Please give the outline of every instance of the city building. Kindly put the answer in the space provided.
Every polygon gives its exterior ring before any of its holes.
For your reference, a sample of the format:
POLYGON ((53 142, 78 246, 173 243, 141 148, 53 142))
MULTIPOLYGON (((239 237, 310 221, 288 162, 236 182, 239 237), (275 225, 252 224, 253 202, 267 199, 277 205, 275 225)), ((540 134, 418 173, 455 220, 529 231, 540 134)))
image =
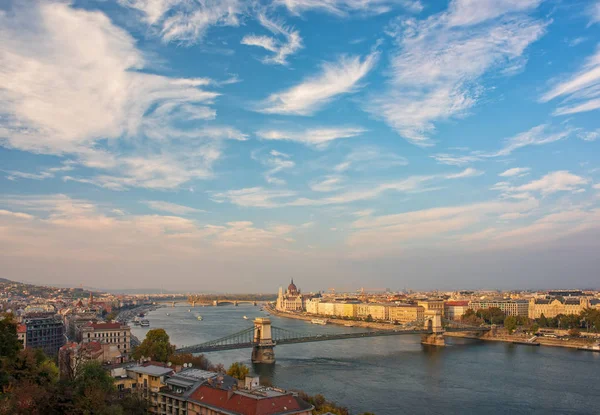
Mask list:
POLYGON ((404 324, 411 323, 417 321, 422 321, 424 318, 424 307, 418 305, 404 304, 400 304, 398 305, 390 306, 388 311, 389 315, 389 320, 397 323, 404 324))
POLYGON ((193 368, 185 369, 166 378, 164 382, 166 384, 161 389, 158 395, 156 412, 160 414, 178 415, 184 413, 188 410, 188 402, 190 395, 204 383, 209 382, 217 384, 227 389, 236 388, 239 382, 235 378, 217 373, 193 368))
POLYGON ((423 307, 425 312, 430 311, 439 311, 444 317, 444 300, 438 299, 430 299, 426 300, 421 300, 417 302, 417 306, 418 305, 423 307))
POLYGON ((42 317, 28 317, 23 320, 26 330, 24 339, 26 348, 38 348, 43 350, 48 356, 56 356, 60 348, 65 343, 64 326, 62 320, 55 316, 44 316, 42 317))
POLYGON ((114 345, 121 353, 126 354, 131 351, 131 330, 128 325, 116 322, 104 323, 96 323, 91 321, 81 327, 81 332, 82 342, 85 343, 96 341, 102 344, 114 345))
POLYGON ((250 386, 243 389, 229 389, 218 384, 208 382, 203 384, 190 395, 187 410, 187 415, 311 415, 314 406, 304 401, 291 392, 272 387, 250 386))
POLYGON ((389 306, 383 304, 365 303, 361 303, 356 305, 356 316, 359 318, 366 319, 370 317, 374 320, 389 320, 389 306))
POLYGON ((594 300, 586 297, 570 297, 568 296, 563 298, 531 298, 528 304, 528 314, 529 318, 534 319, 540 318, 542 314, 548 318, 553 318, 560 314, 566 315, 571 314, 580 314, 584 309, 593 307, 594 300))
POLYGON ((469 301, 469 308, 477 311, 481 309, 498 308, 504 312, 508 316, 522 316, 527 317, 529 314, 529 302, 526 300, 485 300, 469 301))
POLYGON ((304 298, 301 293, 292 280, 284 294, 282 287, 279 288, 278 296, 276 304, 276 309, 282 311, 304 311, 304 298))
POLYGON ((17 329, 17 336, 19 341, 22 345, 24 348, 26 344, 26 338, 27 328, 25 324, 18 324, 17 329))
POLYGON ((460 320, 461 318, 469 308, 469 301, 448 301, 444 303, 444 313, 445 317, 449 320, 460 320))
MULTIPOLYGON (((174 373, 173 368, 150 364, 146 364, 144 365, 131 367, 126 369, 127 377, 134 379, 136 385, 131 388, 138 391, 142 397, 148 399, 152 408, 151 412, 155 412, 156 413, 159 406, 159 393, 161 388, 165 385, 165 381, 168 376, 174 373)), ((120 384, 131 384, 128 382, 124 382, 120 384)))

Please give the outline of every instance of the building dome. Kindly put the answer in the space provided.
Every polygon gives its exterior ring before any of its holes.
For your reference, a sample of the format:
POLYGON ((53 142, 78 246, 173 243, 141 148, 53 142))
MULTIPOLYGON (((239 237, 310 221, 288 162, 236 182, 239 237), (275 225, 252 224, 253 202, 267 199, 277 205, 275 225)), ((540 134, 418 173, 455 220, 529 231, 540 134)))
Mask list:
POLYGON ((296 294, 298 292, 297 288, 292 279, 290 285, 289 283, 288 290, 287 288, 288 293, 292 294, 296 294))

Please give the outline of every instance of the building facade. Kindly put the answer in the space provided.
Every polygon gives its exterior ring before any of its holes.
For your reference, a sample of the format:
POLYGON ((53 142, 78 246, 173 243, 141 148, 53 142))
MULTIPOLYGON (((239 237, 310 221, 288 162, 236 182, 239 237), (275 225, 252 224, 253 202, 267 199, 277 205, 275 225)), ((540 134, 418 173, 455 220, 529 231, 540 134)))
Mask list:
POLYGON ((411 322, 422 321, 424 318, 424 307, 416 305, 400 304, 401 305, 389 306, 389 320, 395 322, 402 324, 413 323, 411 322))
POLYGON ((469 301, 447 301, 444 305, 444 313, 445 317, 449 320, 460 320, 461 318, 466 312, 469 308, 469 301))
POLYGON ((529 313, 529 302, 526 300, 480 300, 476 301, 469 301, 469 308, 477 311, 481 309, 498 308, 504 312, 508 316, 519 316, 528 317, 529 313))
POLYGON ((563 299, 554 298, 536 299, 531 299, 528 304, 529 308, 528 316, 532 319, 536 319, 540 318, 542 314, 548 318, 553 318, 560 314, 566 315, 571 314, 580 314, 584 309, 592 307, 591 300, 586 297, 582 297, 576 298, 567 297, 563 299))
POLYGON ((43 317, 28 317, 23 320, 23 324, 26 326, 25 338, 24 339, 26 348, 38 348, 43 350, 48 356, 57 356, 59 349, 65 344, 64 326, 62 320, 55 316, 45 316, 43 317))
POLYGON ((121 323, 101 323, 89 322, 81 328, 82 343, 87 343, 95 341, 104 344, 113 345, 123 354, 128 354, 131 350, 131 330, 129 326, 121 323))
POLYGON ((439 311, 443 317, 444 315, 444 300, 432 299, 428 300, 421 300, 417 302, 417 306, 418 305, 423 307, 425 312, 430 311, 439 311))
POLYGON ((300 290, 297 288, 292 279, 287 289, 284 294, 282 287, 280 287, 276 304, 276 309, 282 311, 293 311, 295 312, 304 311, 305 308, 304 303, 304 299, 302 295, 300 290))

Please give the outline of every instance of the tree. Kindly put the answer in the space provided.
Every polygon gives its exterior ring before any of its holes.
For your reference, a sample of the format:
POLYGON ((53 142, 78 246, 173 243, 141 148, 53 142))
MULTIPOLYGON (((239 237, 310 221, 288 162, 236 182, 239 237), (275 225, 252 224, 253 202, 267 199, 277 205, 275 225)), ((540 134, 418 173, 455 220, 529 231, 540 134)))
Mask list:
POLYGON ((581 334, 580 330, 577 328, 572 328, 568 331, 568 335, 574 337, 579 337, 581 334))
POLYGON ((164 329, 153 329, 148 332, 144 340, 139 346, 135 348, 132 354, 132 357, 137 360, 143 357, 147 357, 152 360, 166 363, 175 350, 175 346, 171 345, 169 336, 164 329))
POLYGON ((374 321, 373 320, 373 318, 371 314, 368 314, 365 320, 365 321, 370 322, 374 321))
POLYGON ((84 364, 75 381, 74 399, 77 409, 86 414, 94 414, 99 413, 106 414, 123 412, 112 405, 116 389, 112 378, 108 372, 102 368, 101 364, 97 361, 89 361, 84 364))
POLYGON ((508 316, 504 321, 504 327, 508 330, 509 334, 512 334, 516 328, 517 326, 517 321, 516 317, 512 316, 508 316))
POLYGON ((538 323, 540 327, 548 327, 548 321, 544 314, 542 313, 540 316, 539 320, 538 318, 538 323))
POLYGON ((236 362, 231 365, 227 371, 227 375, 231 376, 239 380, 244 380, 249 373, 249 368, 245 365, 242 363, 236 362))
POLYGON ((17 332, 17 324, 14 320, 12 314, 7 314, 0 317, 0 356, 10 358, 14 358, 22 347, 18 339, 17 332))

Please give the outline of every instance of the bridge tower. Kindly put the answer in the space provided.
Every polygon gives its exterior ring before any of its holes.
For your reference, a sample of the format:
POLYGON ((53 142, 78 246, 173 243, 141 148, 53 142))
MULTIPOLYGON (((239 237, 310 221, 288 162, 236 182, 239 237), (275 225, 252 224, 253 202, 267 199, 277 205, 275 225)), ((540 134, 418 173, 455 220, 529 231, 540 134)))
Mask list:
POLYGON ((437 346, 445 346, 444 334, 444 329, 442 325, 442 315, 440 310, 427 310, 425 312, 424 329, 428 331, 428 334, 423 334, 421 340, 421 344, 437 346))
POLYGON ((219 305, 219 301, 218 300, 214 300, 213 302, 213 306, 218 306, 219 305))
POLYGON ((274 351, 275 343, 272 339, 271 322, 269 318, 259 317, 254 320, 254 336, 253 340, 255 344, 252 351, 252 355, 251 359, 253 363, 275 364, 275 356, 274 351))

